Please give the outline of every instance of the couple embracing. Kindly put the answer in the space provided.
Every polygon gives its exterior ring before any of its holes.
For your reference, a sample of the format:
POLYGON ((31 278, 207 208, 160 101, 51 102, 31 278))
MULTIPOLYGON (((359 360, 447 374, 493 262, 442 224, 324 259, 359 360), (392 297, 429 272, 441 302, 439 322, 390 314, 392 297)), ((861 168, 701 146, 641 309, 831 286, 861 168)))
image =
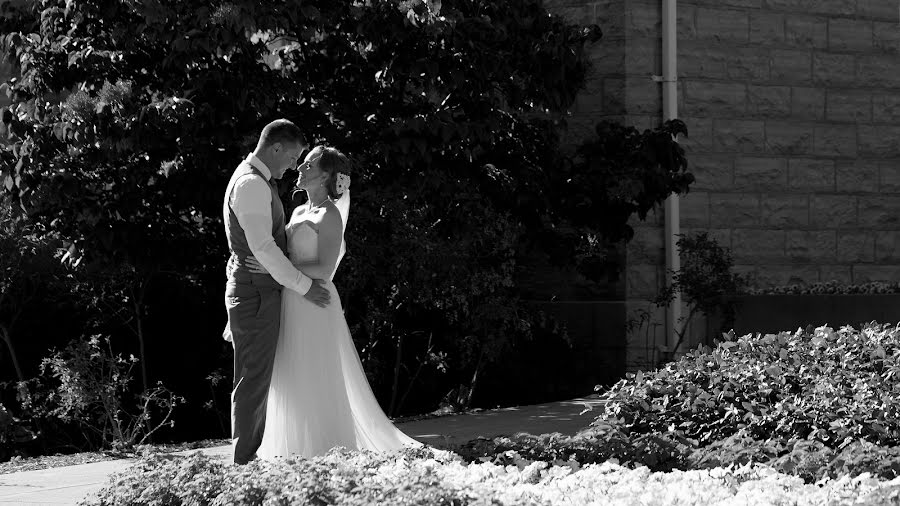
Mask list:
POLYGON ((294 123, 283 119, 268 124, 263 130, 255 150, 237 167, 226 188, 223 210, 230 256, 228 261, 225 300, 228 317, 225 335, 234 345, 234 376, 231 410, 233 460, 240 465, 258 457, 265 459, 295 455, 307 457, 322 454, 334 447, 383 451, 421 445, 397 429, 382 411, 368 383, 344 317, 340 300, 332 279, 345 251, 344 233, 350 208, 350 164, 346 156, 332 147, 315 146, 298 166, 299 157, 308 147, 304 135, 294 123), (275 183, 287 169, 299 168, 298 188, 306 191, 308 200, 287 219, 275 183))

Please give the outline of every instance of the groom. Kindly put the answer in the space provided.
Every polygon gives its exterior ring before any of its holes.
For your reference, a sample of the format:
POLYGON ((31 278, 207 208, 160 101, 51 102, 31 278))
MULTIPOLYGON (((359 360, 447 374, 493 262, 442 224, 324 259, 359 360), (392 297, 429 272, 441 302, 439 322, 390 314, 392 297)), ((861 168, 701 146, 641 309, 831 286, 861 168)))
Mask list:
POLYGON ((296 167, 298 159, 307 146, 304 136, 296 125, 286 119, 279 119, 265 126, 254 151, 235 170, 226 188, 223 211, 230 256, 228 261, 225 300, 229 320, 226 335, 230 333, 234 348, 234 378, 232 394, 231 417, 234 463, 243 464, 253 459, 262 439, 265 422, 266 404, 280 324, 282 286, 296 291, 323 308, 329 303, 330 293, 321 286, 321 280, 312 280, 294 267, 286 255, 285 213, 275 183, 288 168, 296 167), (245 259, 252 254, 269 274, 253 274, 246 266, 245 259))

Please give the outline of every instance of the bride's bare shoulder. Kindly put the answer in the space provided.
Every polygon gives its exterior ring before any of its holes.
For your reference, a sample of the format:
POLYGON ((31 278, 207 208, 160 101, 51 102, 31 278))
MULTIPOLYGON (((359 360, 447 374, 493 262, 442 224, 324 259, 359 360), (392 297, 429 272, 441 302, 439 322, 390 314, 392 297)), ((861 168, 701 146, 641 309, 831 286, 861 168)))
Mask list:
POLYGON ((322 207, 326 210, 322 218, 322 223, 326 226, 333 227, 337 227, 338 230, 342 230, 342 218, 339 210, 333 201, 329 201, 322 207))

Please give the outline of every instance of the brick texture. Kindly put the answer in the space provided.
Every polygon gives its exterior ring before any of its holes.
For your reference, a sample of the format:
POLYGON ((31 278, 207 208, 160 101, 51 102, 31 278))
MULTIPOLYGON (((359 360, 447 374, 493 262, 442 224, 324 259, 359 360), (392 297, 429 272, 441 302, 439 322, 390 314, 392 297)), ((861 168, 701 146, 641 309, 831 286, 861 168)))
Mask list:
POLYGON ((807 158, 792 158, 788 165, 788 187, 792 190, 808 192, 808 191, 827 192, 835 190, 835 172, 834 161, 829 159, 807 158))
POLYGON ((805 48, 824 48, 827 44, 827 34, 828 22, 827 18, 821 17, 812 17, 790 14, 783 14, 785 21, 784 29, 785 33, 785 40, 790 46, 805 48))
POLYGON ((758 157, 740 157, 735 160, 734 171, 734 189, 743 191, 750 190, 779 190, 785 187, 788 179, 787 160, 782 158, 758 157))
POLYGON ((836 181, 836 188, 838 192, 847 193, 870 193, 879 191, 879 182, 880 172, 878 163, 876 161, 864 160, 838 160, 835 165, 836 181))
MULTIPOLYGON (((736 271, 751 275, 756 287, 834 280, 848 283, 900 279, 900 12, 896 0, 686 0, 678 3, 678 114, 686 123, 691 135, 681 141, 696 181, 689 196, 681 199, 681 231, 708 231, 736 255, 736 271)), ((596 2, 567 0, 570 5, 587 5, 594 16, 584 22, 600 22, 608 38, 591 50, 595 61, 594 78, 604 85, 588 85, 594 106, 578 103, 595 118, 612 115, 647 124, 660 121, 659 85, 647 83, 649 75, 661 73, 660 3, 644 0, 596 2)), ((647 299, 664 279, 662 210, 650 217, 628 251, 626 298, 631 302, 647 299)), ((665 329, 658 326, 650 334, 657 344, 665 342, 665 329)), ((654 315, 662 324, 664 312, 654 315)))
POLYGON ((831 263, 835 262, 837 234, 834 230, 788 230, 787 235, 786 255, 792 260, 796 262, 827 262, 831 263))
POLYGON ((787 229, 805 227, 809 227, 809 196, 804 194, 794 194, 775 193, 771 194, 762 194, 761 199, 761 225, 767 228, 780 228, 787 229))

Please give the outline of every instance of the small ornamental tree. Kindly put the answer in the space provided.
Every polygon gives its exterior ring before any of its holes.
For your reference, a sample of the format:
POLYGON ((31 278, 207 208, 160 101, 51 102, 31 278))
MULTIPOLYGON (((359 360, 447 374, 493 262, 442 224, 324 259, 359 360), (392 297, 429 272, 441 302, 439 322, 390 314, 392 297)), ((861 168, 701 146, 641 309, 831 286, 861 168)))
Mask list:
POLYGON ((692 235, 680 235, 677 245, 681 259, 681 268, 677 271, 672 272, 672 283, 666 286, 657 297, 655 301, 658 307, 664 307, 674 302, 676 292, 680 292, 688 307, 688 313, 680 322, 680 330, 676 331, 678 339, 671 353, 677 353, 687 333, 689 324, 696 315, 713 316, 721 316, 724 330, 733 323, 735 315, 735 303, 728 298, 741 292, 748 282, 745 276, 732 272, 733 260, 730 250, 721 246, 705 232, 692 235))
MULTIPOLYGON (((470 1, 306 1, 44 0, 3 8, 2 47, 21 75, 9 82, 14 143, 2 152, 0 174, 10 198, 26 209, 29 217, 68 242, 80 268, 132 273, 134 301, 155 276, 167 271, 188 279, 222 270, 226 253, 221 222, 222 194, 230 172, 252 147, 262 125, 277 117, 291 118, 317 142, 328 141, 354 158, 352 216, 347 229, 348 253, 338 277, 350 324, 377 388, 389 376, 396 411, 409 391, 408 381, 418 377, 422 361, 447 372, 443 385, 467 385, 469 404, 481 371, 517 339, 529 336, 533 317, 516 290, 517 277, 535 267, 522 262, 523 251, 543 251, 557 263, 574 263, 600 277, 597 265, 611 242, 628 237, 626 221, 632 213, 643 213, 672 192, 685 192, 690 179, 674 137, 684 126, 676 122, 652 133, 605 125, 573 161, 561 154, 557 132, 565 113, 583 85, 588 64, 586 48, 600 39, 600 28, 571 25, 547 11, 540 0, 470 1)), ((134 304, 134 318, 153 317, 152 309, 134 304)), ((291 183, 289 174, 282 183, 286 199, 291 183)))

